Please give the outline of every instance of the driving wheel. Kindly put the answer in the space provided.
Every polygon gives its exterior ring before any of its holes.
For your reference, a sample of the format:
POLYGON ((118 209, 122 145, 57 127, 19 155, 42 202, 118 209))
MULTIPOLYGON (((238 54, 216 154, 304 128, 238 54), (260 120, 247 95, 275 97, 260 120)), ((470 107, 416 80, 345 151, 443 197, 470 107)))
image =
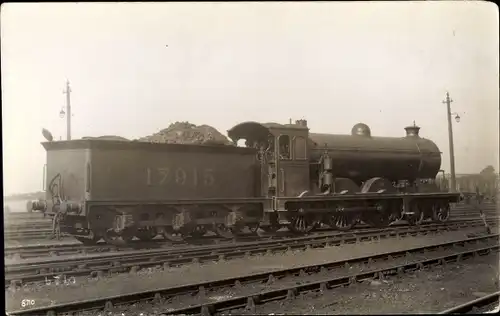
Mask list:
POLYGON ((329 224, 331 227, 341 231, 347 231, 353 228, 354 226, 357 222, 357 216, 352 214, 351 215, 341 212, 337 212, 329 217, 329 224))
POLYGON ((409 216, 408 221, 410 225, 419 225, 423 222, 424 218, 424 212, 421 208, 417 203, 413 203, 411 207, 411 209, 413 213, 409 216))
POLYGON ((445 222, 449 219, 450 213, 450 208, 449 204, 442 204, 440 205, 435 205, 433 208, 433 220, 436 221, 441 222, 445 222))
POLYGON ((316 226, 318 222, 308 218, 307 216, 300 214, 296 214, 298 215, 294 215, 292 219, 290 224, 288 224, 288 227, 291 232, 298 234, 306 234, 312 231, 316 226))

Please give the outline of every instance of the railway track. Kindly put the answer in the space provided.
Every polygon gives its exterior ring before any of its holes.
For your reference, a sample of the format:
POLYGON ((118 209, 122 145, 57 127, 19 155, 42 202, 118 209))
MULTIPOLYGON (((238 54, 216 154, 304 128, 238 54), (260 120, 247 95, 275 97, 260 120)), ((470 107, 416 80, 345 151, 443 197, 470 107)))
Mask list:
POLYGON ((46 220, 35 221, 31 222, 17 223, 8 223, 10 222, 5 223, 6 228, 7 228, 13 231, 15 230, 24 229, 34 229, 47 228, 51 227, 52 223, 50 219, 46 219, 46 220))
POLYGON ((351 244, 374 239, 395 238, 406 236, 416 236, 422 234, 436 233, 468 227, 482 226, 483 222, 477 221, 457 222, 453 224, 430 224, 417 227, 394 227, 381 230, 370 228, 353 232, 323 234, 294 238, 231 244, 196 247, 189 247, 121 252, 70 258, 48 258, 44 260, 28 260, 13 263, 5 262, 5 283, 6 287, 47 280, 52 280, 56 277, 70 277, 85 276, 93 278, 102 276, 106 273, 119 273, 136 272, 144 268, 177 266, 191 263, 224 260, 258 254, 313 248, 322 248, 329 245, 351 244))
MULTIPOLYGON (((228 243, 275 239, 286 238, 291 238, 296 237, 288 232, 280 232, 279 236, 262 234, 259 236, 250 235, 246 236, 241 236, 233 240, 225 240, 215 236, 205 236, 205 238, 198 240, 190 240, 188 239, 181 243, 174 243, 166 241, 162 239, 149 242, 134 241, 131 245, 122 247, 104 244, 100 244, 91 246, 85 246, 74 239, 74 244, 42 244, 14 246, 4 246, 4 254, 5 258, 14 258, 16 259, 48 257, 62 255, 72 255, 98 253, 128 250, 139 249, 156 249, 162 247, 186 245, 205 245, 221 243, 228 243)), ((451 220, 447 223, 453 223, 459 221, 466 221, 469 219, 460 219, 456 218, 451 220)), ((323 234, 329 230, 318 230, 313 234, 323 234)), ((356 232, 369 226, 360 225, 356 232)), ((493 224, 495 222, 495 218, 490 217, 489 221, 493 224)), ((469 220, 473 222, 481 222, 476 218, 469 220)), ((407 225, 408 224, 401 223, 397 225, 407 225)), ((437 225, 447 225, 445 224, 434 224, 437 225)), ((433 225, 431 224, 423 224, 426 225, 433 225)))
MULTIPOLYGON (((37 240, 41 240, 48 239, 51 235, 52 230, 50 228, 42 229, 30 229, 15 231, 17 230, 10 230, 4 231, 4 240, 9 241, 20 241, 37 240)), ((62 236, 69 236, 66 234, 62 234, 62 236)))
POLYGON ((472 313, 477 314, 486 312, 493 313, 495 309, 498 313, 499 305, 500 291, 496 291, 498 292, 493 293, 457 306, 450 309, 444 310, 438 314, 463 314, 472 313))
MULTIPOLYGON (((5 228, 7 228, 4 232, 4 239, 12 241, 24 241, 40 239, 47 239, 51 233, 51 221, 50 217, 43 218, 42 214, 34 213, 18 213, 24 216, 18 215, 19 219, 13 220, 5 219, 5 228)), ((453 207, 450 214, 450 218, 462 218, 476 215, 475 213, 474 207, 469 205, 462 205, 453 207)), ((488 216, 496 216, 500 215, 497 209, 497 206, 493 204, 485 204, 481 206, 487 217, 488 216)))
POLYGON ((143 250, 163 248, 177 248, 182 247, 186 248, 198 246, 202 246, 240 243, 256 241, 277 240, 287 238, 297 237, 296 235, 292 235, 288 232, 278 232, 282 234, 265 236, 261 235, 253 235, 239 236, 231 240, 223 239, 215 235, 206 237, 202 239, 176 243, 162 239, 154 240, 147 242, 137 240, 133 240, 130 244, 122 246, 112 245, 104 243, 100 243, 96 245, 86 246, 76 241, 70 244, 43 244, 12 246, 8 246, 4 248, 5 258, 10 259, 23 259, 47 257, 61 256, 65 256, 109 252, 115 252, 131 250, 143 250))
POLYGON ((81 301, 27 310, 11 311, 9 315, 56 315, 64 313, 80 313, 102 311, 113 313, 127 312, 132 314, 147 313, 152 311, 156 314, 192 314, 211 315, 230 311, 239 314, 243 312, 256 314, 258 305, 277 300, 292 300, 299 295, 309 292, 323 293, 335 287, 346 286, 367 280, 379 279, 383 280, 394 275, 400 275, 418 270, 468 259, 483 255, 498 254, 499 248, 499 234, 445 243, 392 252, 337 261, 259 273, 205 282, 97 299, 81 301))
POLYGON ((4 213, 4 217, 6 221, 21 221, 44 219, 43 213, 39 212, 30 212, 32 213, 26 212, 10 212, 8 213, 4 213))

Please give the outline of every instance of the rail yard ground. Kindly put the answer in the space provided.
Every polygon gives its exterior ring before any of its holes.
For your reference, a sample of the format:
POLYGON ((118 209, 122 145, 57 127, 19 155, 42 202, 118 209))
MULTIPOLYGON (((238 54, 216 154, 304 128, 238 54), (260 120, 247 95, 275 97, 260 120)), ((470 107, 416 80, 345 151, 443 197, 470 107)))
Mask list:
MULTIPOLYGON (((259 273, 326 262, 337 261, 458 240, 484 235, 486 230, 481 225, 456 231, 443 232, 433 235, 392 238, 303 251, 288 251, 282 254, 260 254, 255 256, 210 263, 195 263, 177 267, 164 268, 160 265, 153 268, 148 268, 132 273, 115 274, 97 278, 81 277, 71 278, 57 286, 52 279, 50 286, 45 282, 6 289, 6 301, 7 311, 27 309, 127 294, 158 289, 259 273), (30 303, 22 307, 23 300, 30 303)), ((292 300, 273 302, 258 305, 252 310, 229 310, 231 314, 355 314, 405 313, 437 312, 463 303, 498 290, 498 253, 441 267, 382 280, 367 281, 348 287, 328 290, 321 295, 311 293, 298 296, 292 300)), ((70 237, 62 240, 46 240, 6 241, 6 246, 23 246, 28 244, 77 245, 77 241, 70 237)), ((475 211, 466 207, 457 209, 452 214, 452 218, 474 217, 475 211)), ((492 209, 488 204, 486 212, 490 220, 497 221, 498 210, 492 209)), ((39 222, 41 215, 35 213, 29 216, 32 221, 39 222)), ((128 309, 133 314, 141 311, 142 305, 128 309)), ((498 233, 499 225, 492 228, 494 234, 498 233)), ((144 315, 155 315, 150 308, 144 315)))
MULTIPOLYGON (((467 239, 472 234, 476 235, 484 234, 484 227, 475 228, 424 236, 407 237, 399 239, 387 239, 351 245, 351 244, 294 252, 290 251, 284 254, 266 255, 237 259, 229 261, 203 264, 192 264, 174 268, 148 269, 135 273, 116 275, 99 279, 76 278, 74 282, 58 285, 31 285, 14 290, 10 288, 6 293, 7 310, 19 310, 24 299, 34 303, 30 308, 77 301, 100 298, 168 287, 173 287, 205 281, 209 281, 288 268, 333 261, 340 261, 356 257, 407 249, 451 241, 467 239)), ((342 292, 342 300, 325 307, 328 294, 323 298, 314 298, 318 301, 314 308, 320 311, 304 310, 313 302, 313 298, 292 303, 286 313, 364 313, 391 312, 383 310, 377 310, 371 306, 381 299, 379 295, 384 291, 386 299, 398 297, 395 285, 404 290, 400 294, 413 302, 416 309, 435 296, 427 296, 428 291, 421 287, 425 292, 415 290, 419 286, 430 286, 430 280, 419 285, 421 277, 415 278, 405 276, 400 279, 393 280, 392 287, 386 282, 363 284, 352 288, 332 290, 342 292), (365 299, 366 303, 359 307, 355 300, 365 300, 356 297, 354 290, 377 294, 365 299), (354 305, 362 309, 349 311, 354 305)), ((455 302, 463 303, 475 292, 488 292, 487 285, 498 279, 498 269, 494 270, 495 262, 498 267, 498 257, 491 259, 494 263, 484 263, 491 267, 482 266, 474 267, 475 263, 466 262, 456 265, 473 273, 478 284, 475 288, 470 284, 471 292, 463 286, 461 278, 451 277, 438 278, 431 282, 437 282, 434 287, 460 290, 467 294, 455 302)), ((262 305, 263 313, 284 311, 281 305, 274 306, 270 303, 262 305)), ((450 273, 459 273, 459 268, 452 268, 450 273)), ((395 312, 404 305, 395 305, 395 312)), ((444 308, 451 307, 447 305, 439 305, 444 308)), ((496 226, 493 233, 499 230, 496 226)))
MULTIPOLYGON (((433 268, 429 270, 420 270, 416 272, 382 280, 373 280, 360 283, 344 288, 338 288, 322 293, 310 293, 287 302, 273 302, 258 306, 253 314, 270 315, 286 314, 315 315, 348 314, 398 314, 437 313, 444 310, 467 302, 499 290, 499 284, 498 270, 499 258, 498 253, 462 262, 450 264, 433 268)), ((232 314, 250 314, 244 310, 234 310, 232 314)))

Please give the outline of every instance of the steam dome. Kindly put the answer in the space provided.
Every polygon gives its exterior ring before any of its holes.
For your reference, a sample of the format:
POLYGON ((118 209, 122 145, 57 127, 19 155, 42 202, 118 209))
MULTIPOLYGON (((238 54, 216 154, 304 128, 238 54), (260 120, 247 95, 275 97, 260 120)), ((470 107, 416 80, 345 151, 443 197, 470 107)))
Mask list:
POLYGON ((361 136, 365 136, 370 137, 371 135, 371 131, 367 124, 361 123, 357 123, 359 124, 354 125, 351 131, 351 134, 354 135, 361 136))

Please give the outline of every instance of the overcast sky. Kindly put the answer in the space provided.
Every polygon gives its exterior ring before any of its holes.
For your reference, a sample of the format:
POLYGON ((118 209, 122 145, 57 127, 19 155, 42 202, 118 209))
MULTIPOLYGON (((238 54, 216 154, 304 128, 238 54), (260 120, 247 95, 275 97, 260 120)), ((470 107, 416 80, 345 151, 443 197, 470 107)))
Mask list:
POLYGON ((453 123, 457 173, 476 173, 490 163, 498 170, 499 50, 498 9, 492 2, 437 2, 211 3, 4 4, 1 8, 1 46, 4 194, 42 189, 42 170, 45 159, 41 127, 49 129, 57 139, 66 136, 65 120, 58 116, 66 98, 62 92, 67 77, 72 85, 73 139, 85 136, 118 135, 131 139, 152 134, 176 121, 189 121, 195 124, 209 124, 224 133, 237 123, 248 120, 285 123, 290 119, 307 118, 311 132, 345 134, 357 123, 362 121, 370 126, 373 136, 404 136, 404 127, 415 121, 421 128, 421 135, 436 142, 443 153, 442 168, 449 172, 449 152, 445 104, 440 103, 448 90, 453 100, 452 111, 460 113, 460 124, 453 123))

